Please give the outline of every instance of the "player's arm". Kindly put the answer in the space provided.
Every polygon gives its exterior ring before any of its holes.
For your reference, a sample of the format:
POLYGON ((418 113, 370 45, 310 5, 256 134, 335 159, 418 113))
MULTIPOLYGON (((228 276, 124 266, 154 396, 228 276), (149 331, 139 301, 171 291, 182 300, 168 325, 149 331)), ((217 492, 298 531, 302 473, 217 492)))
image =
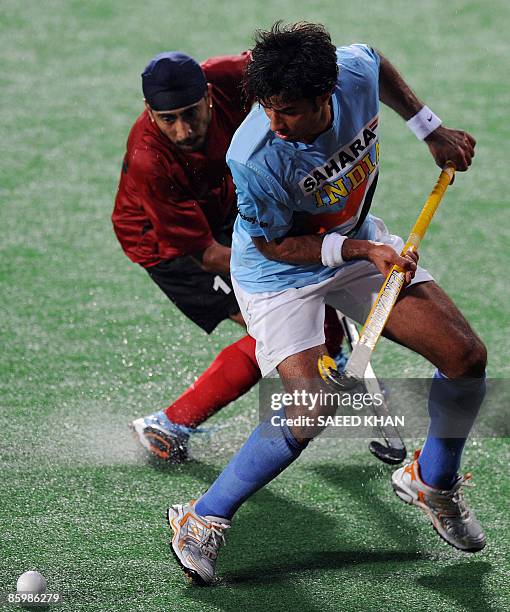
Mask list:
POLYGON ((417 258, 406 259, 401 257, 396 251, 389 246, 363 240, 341 239, 342 245, 330 235, 309 234, 297 236, 286 236, 292 226, 292 211, 285 200, 286 193, 268 177, 256 169, 251 169, 230 159, 230 164, 237 190, 239 215, 239 223, 250 236, 255 246, 267 259, 296 265, 321 264, 333 267, 340 266, 344 262, 353 259, 365 259, 374 263, 383 275, 386 275, 395 263, 410 273, 409 281, 414 274, 417 258), (323 250, 323 244, 326 240, 328 243, 323 250))
POLYGON ((321 264, 321 252, 323 236, 317 235, 303 235, 298 237, 278 238, 274 239, 268 242, 265 237, 252 237, 252 240, 259 251, 268 259, 293 264, 321 264))
POLYGON ((215 273, 223 274, 228 276, 230 273, 230 263, 231 249, 218 243, 216 240, 212 239, 212 243, 207 248, 201 252, 194 253, 193 256, 205 271, 215 273))
MULTIPOLYGON (((296 237, 288 237, 267 242, 264 237, 252 237, 253 242, 259 251, 266 257, 273 260, 293 264, 324 264, 323 247, 324 235, 305 235, 296 237)), ((414 276, 417 265, 418 253, 410 253, 407 257, 402 257, 390 246, 367 240, 345 239, 341 247, 341 258, 344 262, 356 259, 362 259, 372 262, 385 277, 394 265, 398 265, 407 272, 406 277, 406 282, 410 282, 414 276)))
MULTIPOLYGON (((425 106, 423 104, 390 61, 378 52, 380 59, 379 82, 379 97, 382 102, 394 110, 406 121, 412 119, 425 106)), ((474 156, 475 139, 466 131, 451 129, 440 125, 424 139, 427 144, 434 159, 439 166, 443 167, 447 160, 453 161, 458 171, 466 171, 470 165, 474 156)))
POLYGON ((218 243, 213 237, 209 223, 203 211, 196 201, 187 198, 185 193, 180 194, 178 186, 174 184, 169 176, 155 164, 153 160, 148 159, 144 166, 132 168, 138 174, 143 207, 151 223, 151 230, 155 233, 162 244, 169 247, 176 257, 190 255, 208 272, 224 274, 230 274, 230 249, 218 243))

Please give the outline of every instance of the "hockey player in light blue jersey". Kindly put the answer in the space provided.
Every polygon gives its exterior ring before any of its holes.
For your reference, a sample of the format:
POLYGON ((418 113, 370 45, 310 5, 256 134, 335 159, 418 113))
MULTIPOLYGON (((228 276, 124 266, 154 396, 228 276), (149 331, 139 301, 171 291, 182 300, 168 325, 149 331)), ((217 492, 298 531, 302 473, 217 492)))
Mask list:
MULTIPOLYGON (((417 254, 400 257, 403 239, 389 233, 382 221, 369 213, 377 181, 380 152, 378 134, 379 100, 397 112, 420 139, 426 142, 438 166, 450 159, 459 171, 467 170, 474 155, 475 139, 465 132, 444 127, 438 117, 418 99, 386 57, 364 44, 335 48, 322 25, 301 23, 283 27, 277 23, 269 32, 259 32, 245 78, 246 93, 258 102, 235 134, 227 156, 237 190, 239 212, 234 231, 231 268, 234 289, 249 332, 255 338, 257 359, 264 376, 276 367, 286 391, 319 392, 317 361, 325 352, 323 325, 326 303, 353 319, 363 323, 386 275, 395 263, 406 272, 407 286, 390 315, 385 331, 388 337, 426 357, 436 368, 429 400, 430 430, 420 455, 393 474, 392 484, 399 498, 424 510, 441 537, 459 550, 474 552, 485 547, 485 535, 473 512, 468 507, 461 492, 467 478, 458 474, 466 433, 444 437, 445 406, 456 406, 462 413, 463 425, 474 423, 485 389, 486 348, 450 299, 419 264, 417 254)), ((173 532, 172 547, 181 568, 198 583, 207 584, 213 582, 217 553, 232 517, 242 503, 296 460, 318 430, 310 431, 304 417, 323 417, 329 409, 319 404, 313 408, 296 403, 283 409, 277 422, 263 420, 213 484, 195 503, 170 506, 167 517, 173 532)))

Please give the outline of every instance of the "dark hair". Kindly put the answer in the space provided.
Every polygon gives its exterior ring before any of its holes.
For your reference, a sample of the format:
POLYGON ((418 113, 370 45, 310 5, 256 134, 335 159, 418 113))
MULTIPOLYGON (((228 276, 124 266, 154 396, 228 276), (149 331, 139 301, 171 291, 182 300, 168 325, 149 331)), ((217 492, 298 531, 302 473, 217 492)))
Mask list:
POLYGON ((277 21, 269 31, 258 30, 255 35, 255 46, 252 50, 252 61, 248 64, 244 78, 244 88, 247 99, 266 103, 275 95, 288 102, 299 99, 314 99, 318 96, 331 92, 335 85, 338 74, 336 51, 329 34, 323 25, 304 22, 286 25, 282 25, 281 21, 277 21))

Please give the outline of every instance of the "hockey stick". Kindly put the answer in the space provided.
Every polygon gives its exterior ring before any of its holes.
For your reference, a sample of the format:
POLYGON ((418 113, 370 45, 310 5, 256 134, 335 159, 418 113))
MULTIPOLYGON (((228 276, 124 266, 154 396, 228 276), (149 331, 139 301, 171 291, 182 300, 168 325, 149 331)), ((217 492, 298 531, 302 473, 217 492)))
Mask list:
MULTIPOLYGON (((343 389, 349 389, 355 387, 363 378, 373 352, 405 281, 405 273, 398 266, 394 265, 383 284, 368 316, 360 335, 360 338, 348 360, 344 371, 340 372, 330 366, 329 356, 324 356, 319 359, 319 372, 324 379, 332 382, 343 389)), ((455 169, 452 163, 447 162, 440 175, 434 188, 427 199, 402 251, 402 257, 408 252, 417 250, 444 195, 448 186, 454 178, 455 169)))
MULTIPOLYGON (((392 425, 383 425, 379 427, 381 435, 385 442, 385 446, 376 440, 370 442, 369 449, 373 455, 383 462, 390 464, 400 464, 406 457, 407 453, 405 445, 397 428, 392 425)), ((390 414, 383 392, 370 362, 369 362, 364 375, 364 386, 371 397, 382 397, 383 401, 381 405, 372 404, 373 411, 376 416, 384 418, 386 423, 386 419, 390 414)), ((359 333, 355 323, 340 313, 344 335, 351 352, 359 341, 359 333)))

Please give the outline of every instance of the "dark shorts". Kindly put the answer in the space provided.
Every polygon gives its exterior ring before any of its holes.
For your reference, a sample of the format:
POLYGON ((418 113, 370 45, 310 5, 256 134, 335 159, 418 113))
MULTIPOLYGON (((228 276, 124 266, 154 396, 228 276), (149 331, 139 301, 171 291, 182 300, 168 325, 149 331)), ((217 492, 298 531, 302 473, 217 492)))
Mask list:
POLYGON ((191 256, 184 256, 176 259, 164 261, 146 269, 152 279, 175 305, 190 319, 207 333, 210 334, 220 322, 240 312, 232 286, 230 278, 219 274, 206 272, 201 267, 191 256))

